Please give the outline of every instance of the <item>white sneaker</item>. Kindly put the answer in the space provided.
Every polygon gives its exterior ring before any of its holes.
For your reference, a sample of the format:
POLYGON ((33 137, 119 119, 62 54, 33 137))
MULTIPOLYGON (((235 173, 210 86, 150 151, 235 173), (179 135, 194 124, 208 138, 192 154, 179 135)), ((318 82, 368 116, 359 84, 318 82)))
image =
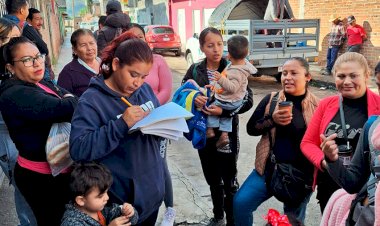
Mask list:
POLYGON ((176 213, 175 209, 171 208, 173 207, 168 207, 166 210, 161 223, 161 226, 173 226, 175 218, 176 213))

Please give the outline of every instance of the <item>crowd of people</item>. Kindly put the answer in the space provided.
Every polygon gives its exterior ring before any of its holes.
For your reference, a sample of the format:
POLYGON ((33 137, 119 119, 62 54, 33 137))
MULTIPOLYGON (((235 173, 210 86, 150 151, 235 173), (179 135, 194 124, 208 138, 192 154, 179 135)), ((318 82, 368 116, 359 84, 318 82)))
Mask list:
MULTIPOLYGON (((101 17, 99 30, 95 32, 85 29, 78 29, 71 34, 72 58, 55 79, 50 61, 48 48, 39 32, 42 25, 41 12, 30 7, 27 0, 6 1, 8 14, 0 19, 0 64, 1 81, 0 90, 0 166, 14 187, 15 205, 20 224, 33 226, 122 225, 156 225, 160 206, 164 203, 166 208, 161 226, 173 225, 176 213, 172 182, 167 163, 168 140, 159 136, 138 132, 130 133, 130 129, 154 109, 170 101, 173 87, 170 68, 163 57, 152 52, 146 42, 144 29, 138 24, 131 23, 129 17, 122 12, 120 2, 111 0, 107 5, 107 16, 101 17), (50 133, 53 126, 62 123, 71 123, 70 139, 62 145, 74 163, 53 176, 45 149, 51 138, 50 133)), ((326 72, 334 76, 338 94, 319 100, 308 87, 312 77, 307 60, 300 57, 289 58, 282 66, 281 90, 267 94, 258 104, 245 127, 250 136, 262 136, 256 147, 256 157, 253 170, 240 187, 237 177, 237 163, 239 152, 239 115, 253 108, 253 92, 248 86, 248 77, 258 71, 247 59, 249 44, 245 37, 237 35, 227 40, 228 56, 223 58, 224 39, 219 30, 208 26, 199 35, 200 48, 206 58, 190 66, 183 78, 182 86, 189 81, 205 91, 191 96, 191 106, 209 121, 200 130, 205 142, 197 147, 203 173, 210 190, 214 215, 207 224, 211 226, 254 225, 253 214, 261 204, 273 196, 283 203, 285 217, 273 210, 267 220, 275 213, 290 225, 304 225, 306 210, 312 194, 316 190, 322 218, 321 225, 336 225, 334 213, 344 210, 348 212, 341 221, 349 225, 372 225, 380 220, 375 208, 378 181, 380 177, 380 118, 380 96, 368 88, 371 71, 364 56, 358 53, 366 36, 364 29, 357 24, 354 15, 346 18, 350 26, 346 29, 339 17, 331 16, 332 30, 330 36, 326 72), (348 52, 338 56, 344 37, 348 37, 348 52), (343 197, 350 201, 343 204, 337 201, 343 197)), ((266 14, 267 20, 295 19, 287 0, 270 2, 266 14)), ((380 93, 380 62, 375 69, 375 77, 380 93)))

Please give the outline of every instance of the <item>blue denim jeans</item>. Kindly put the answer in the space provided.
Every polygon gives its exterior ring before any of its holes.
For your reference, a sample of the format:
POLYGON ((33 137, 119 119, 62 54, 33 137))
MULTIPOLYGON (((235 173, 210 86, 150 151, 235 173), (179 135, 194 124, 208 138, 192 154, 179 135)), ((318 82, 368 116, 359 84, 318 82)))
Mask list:
POLYGON ((18 217, 21 226, 36 226, 37 224, 33 213, 31 209, 23 196, 15 184, 14 177, 10 178, 9 172, 13 172, 16 163, 18 152, 14 144, 9 136, 8 130, 2 121, 2 119, 0 116, 0 157, 3 156, 0 160, 0 166, 3 171, 7 177, 7 178, 11 180, 11 184, 13 185, 15 190, 14 195, 16 210, 18 217))
MULTIPOLYGON (((255 168, 245 181, 241 187, 235 195, 233 205, 235 224, 237 226, 246 226, 253 225, 253 213, 263 202, 272 197, 272 196, 267 190, 265 182, 265 176, 259 175, 255 168)), ((289 204, 284 203, 284 213, 289 215, 290 214, 296 217, 299 221, 304 222, 305 218, 306 210, 307 205, 310 199, 311 193, 299 206, 295 207, 289 204)))
MULTIPOLYGON (((213 115, 209 115, 207 119, 207 127, 215 128, 219 128, 220 131, 228 132, 232 132, 232 117, 222 117, 213 115)), ((237 101, 233 102, 226 102, 216 99, 215 101, 210 104, 215 105, 227 110, 233 110, 237 108, 242 105, 242 100, 237 101)))
POLYGON ((328 48, 327 57, 327 65, 326 67, 329 72, 331 72, 332 69, 337 58, 339 52, 340 46, 332 46, 330 49, 330 47, 328 48))

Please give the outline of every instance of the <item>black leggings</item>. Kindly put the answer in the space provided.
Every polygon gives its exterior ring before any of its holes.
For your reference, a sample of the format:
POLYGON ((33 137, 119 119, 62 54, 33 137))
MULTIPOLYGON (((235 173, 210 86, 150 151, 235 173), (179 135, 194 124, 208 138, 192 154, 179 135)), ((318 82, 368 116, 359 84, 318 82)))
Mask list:
POLYGON ((218 219, 222 219, 225 212, 226 214, 227 223, 233 225, 233 198, 239 187, 237 179, 237 154, 233 153, 223 153, 216 150, 214 142, 208 142, 205 148, 198 151, 200 158, 203 171, 205 178, 207 182, 210 187, 211 196, 213 204, 213 208, 214 218, 218 219))
POLYGON ((69 187, 70 173, 60 174, 54 178, 51 174, 42 174, 23 168, 16 163, 14 173, 16 184, 30 206, 34 213, 39 226, 56 226, 60 225, 63 214, 65 210, 65 206, 69 201, 69 187))
POLYGON ((158 210, 157 210, 151 214, 146 220, 136 225, 137 226, 155 226, 156 221, 158 216, 158 210))

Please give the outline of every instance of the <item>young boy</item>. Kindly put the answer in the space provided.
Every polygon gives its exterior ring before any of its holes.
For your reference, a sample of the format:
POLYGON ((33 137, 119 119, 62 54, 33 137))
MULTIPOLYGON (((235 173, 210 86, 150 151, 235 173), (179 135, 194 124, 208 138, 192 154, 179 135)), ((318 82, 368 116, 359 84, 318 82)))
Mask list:
POLYGON ((71 175, 70 187, 73 201, 66 205, 66 209, 62 221, 61 226, 75 226, 79 225, 84 226, 110 226, 127 225, 128 221, 132 225, 136 224, 138 220, 138 213, 131 204, 125 203, 122 205, 112 204, 112 206, 105 206, 109 198, 107 192, 112 183, 112 176, 109 170, 102 164, 90 163, 78 163, 74 168, 71 175))
MULTIPOLYGON (((216 71, 211 79, 216 81, 217 85, 220 85, 221 91, 214 89, 215 93, 215 100, 212 104, 221 107, 222 109, 231 110, 237 109, 241 105, 247 89, 248 81, 248 76, 257 72, 257 69, 244 58, 248 55, 248 40, 243 36, 237 36, 239 35, 231 37, 227 42, 228 48, 228 56, 231 63, 226 68, 221 74, 216 71)), ((207 139, 215 136, 214 128, 219 128, 221 135, 216 144, 216 148, 222 148, 229 144, 228 132, 232 132, 232 117, 208 116, 207 124, 208 128, 206 133, 207 139)))

